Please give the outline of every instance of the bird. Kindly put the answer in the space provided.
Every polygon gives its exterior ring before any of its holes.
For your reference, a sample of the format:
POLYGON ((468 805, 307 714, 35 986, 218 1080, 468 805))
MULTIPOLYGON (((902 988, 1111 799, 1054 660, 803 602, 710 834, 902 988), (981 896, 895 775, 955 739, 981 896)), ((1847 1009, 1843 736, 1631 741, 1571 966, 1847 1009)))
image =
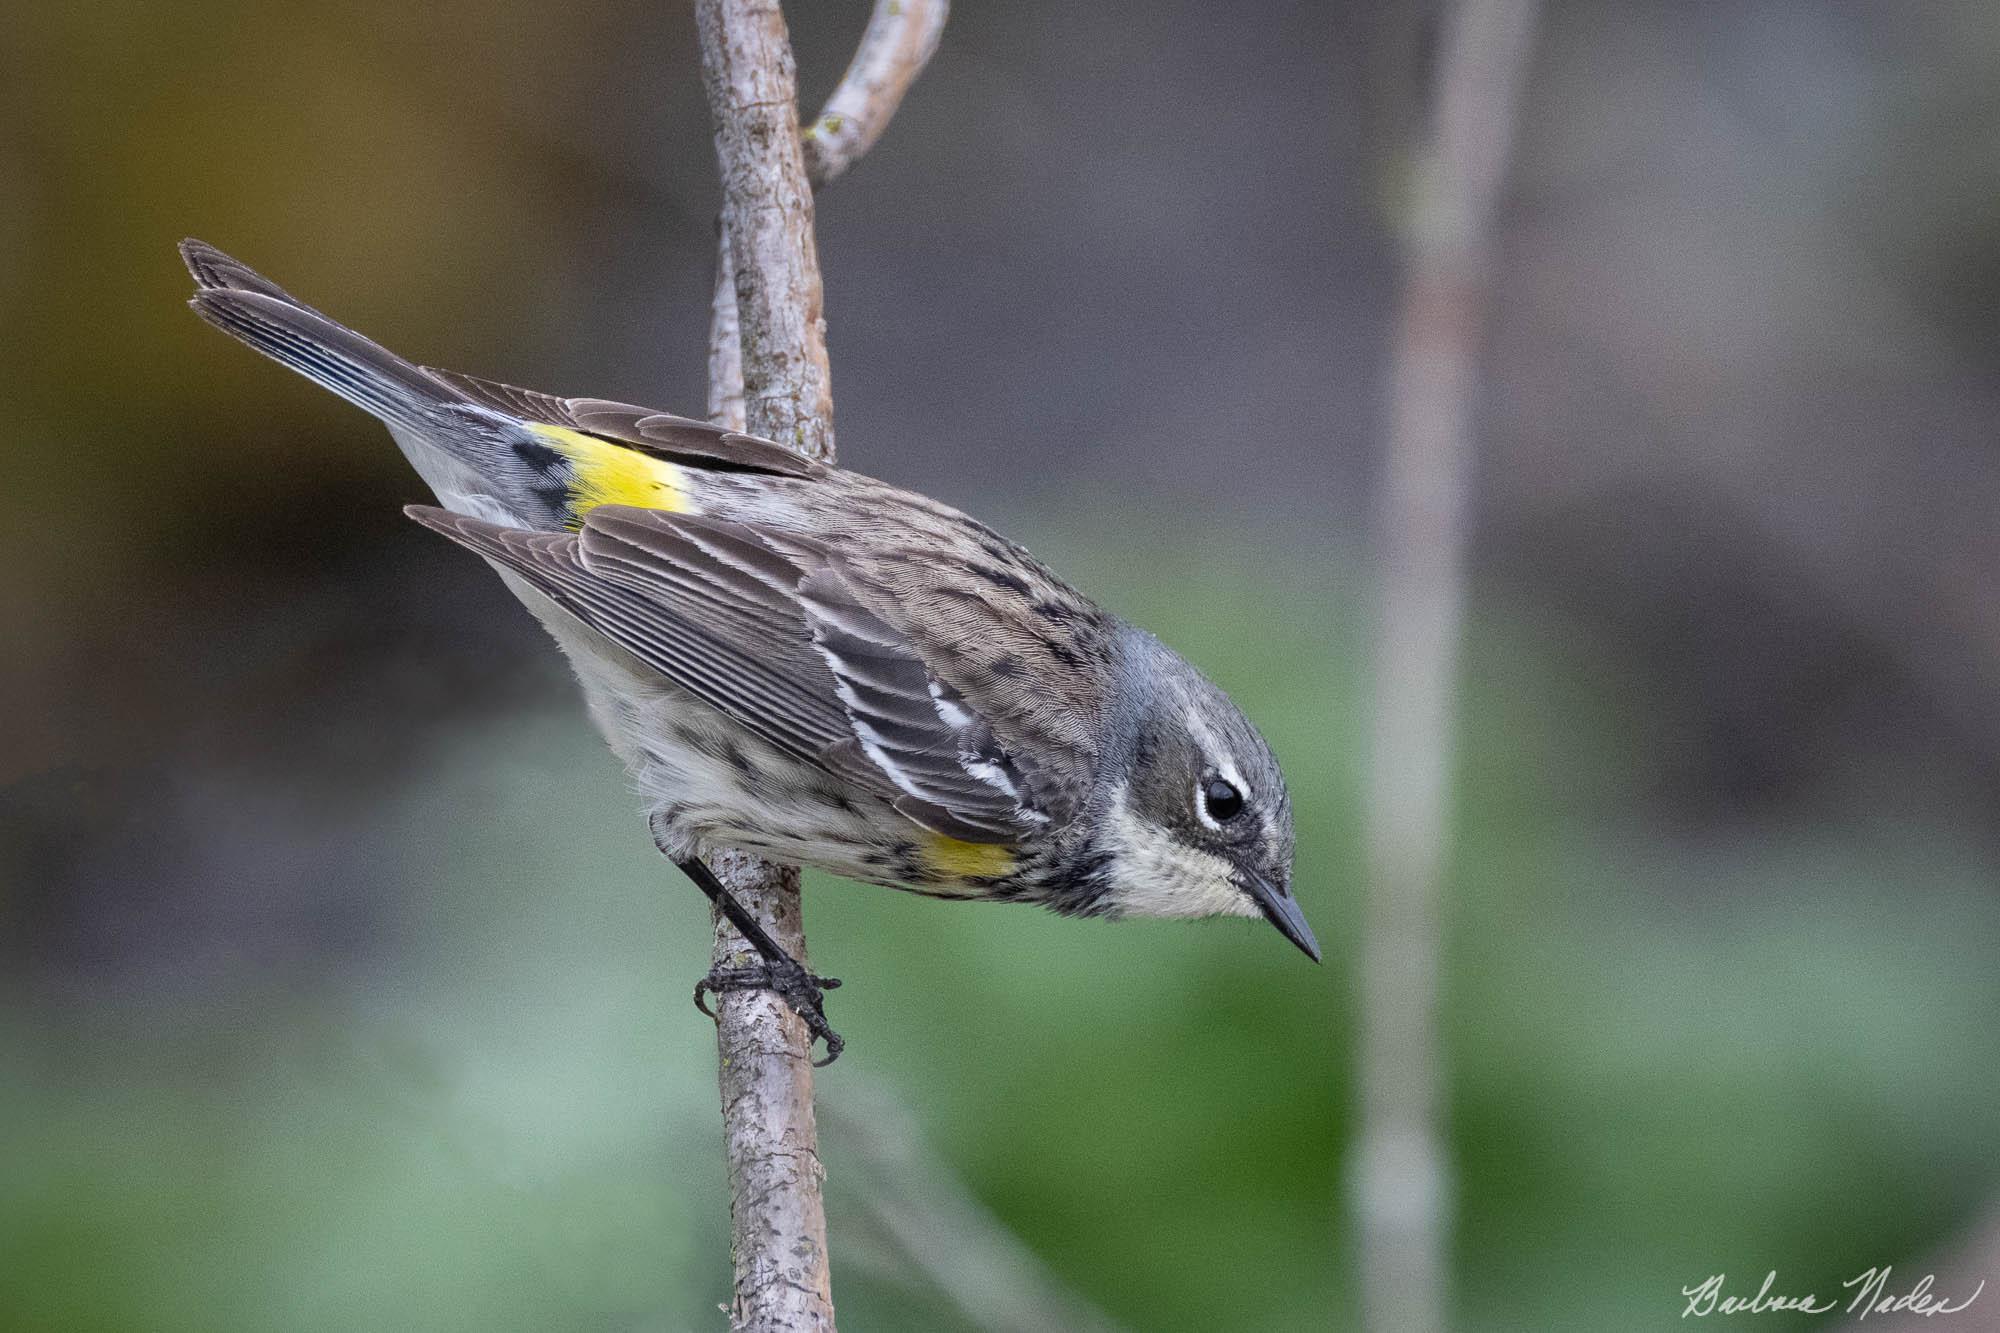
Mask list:
POLYGON ((404 510, 414 521, 485 558, 567 654, 596 726, 629 773, 657 846, 743 934, 760 961, 711 971, 694 989, 698 1007, 710 993, 765 987, 781 995, 835 1060, 845 1044, 825 1018, 824 992, 840 984, 795 961, 717 879, 707 862, 721 848, 939 898, 1029 902, 1078 918, 1261 916, 1317 963, 1321 951, 1291 889, 1295 834, 1288 788, 1269 744, 1228 695, 1152 634, 1097 606, 1017 544, 943 502, 705 421, 603 399, 552 395, 412 363, 335 321, 214 247, 190 238, 180 252, 197 285, 190 304, 202 319, 378 418, 438 501, 404 510))

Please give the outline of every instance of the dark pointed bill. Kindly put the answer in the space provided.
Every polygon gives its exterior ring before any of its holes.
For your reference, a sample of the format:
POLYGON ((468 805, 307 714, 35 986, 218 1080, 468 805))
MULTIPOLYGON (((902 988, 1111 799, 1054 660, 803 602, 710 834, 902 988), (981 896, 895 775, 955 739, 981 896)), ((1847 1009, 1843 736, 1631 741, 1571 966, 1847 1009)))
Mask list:
POLYGON ((1313 933, 1295 900, 1259 876, 1245 872, 1245 890, 1275 927, 1289 940, 1316 962, 1321 961, 1321 953, 1313 933))

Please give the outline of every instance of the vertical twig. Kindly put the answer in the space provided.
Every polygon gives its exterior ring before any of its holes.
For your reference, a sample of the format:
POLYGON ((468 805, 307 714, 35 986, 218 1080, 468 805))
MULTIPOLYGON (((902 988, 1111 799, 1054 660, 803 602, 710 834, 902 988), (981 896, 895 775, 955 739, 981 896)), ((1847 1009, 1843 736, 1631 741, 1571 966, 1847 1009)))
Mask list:
POLYGON ((717 228, 718 240, 708 353, 708 388, 707 417, 711 422, 739 432, 747 429, 741 346, 735 288, 735 270, 727 227, 719 218, 717 228))
MULTIPOLYGON (((718 274, 712 309, 709 407, 712 418, 830 461, 834 451, 830 381, 807 157, 797 118, 795 65, 778 0, 697 0, 696 15, 723 188, 718 274)), ((741 1330, 832 1330, 834 1322, 808 1033, 781 1000, 753 990, 718 997, 719 1080, 729 1181, 734 1289, 731 1327, 741 1330)), ((879 8, 848 75, 882 67, 883 51, 898 52, 906 71, 869 75, 874 94, 856 112, 864 133, 830 139, 814 155, 835 175, 874 141, 935 44, 946 6, 917 0, 890 0, 879 8), (931 30, 921 42, 892 40, 903 28, 931 30)), ((727 852, 713 861, 719 877, 794 958, 807 959, 797 872, 727 852)), ((717 919, 713 957, 718 965, 747 963, 751 953, 732 929, 717 919)))
MULTIPOLYGON (((713 117, 735 284, 747 428, 821 459, 832 457, 831 399, 812 211, 797 123, 794 64, 777 0, 700 0, 696 8, 707 97, 713 117)), ((725 994, 718 1008, 719 1081, 731 1202, 733 1281, 732 1328, 744 1330, 833 1330, 834 1324, 808 1032, 783 1001, 766 991, 725 994)), ((714 859, 718 876, 794 958, 807 962, 797 872, 726 853, 714 859)), ((714 955, 719 965, 748 963, 751 953, 734 932, 717 923, 714 955)))
POLYGON ((1406 283, 1395 347, 1387 474, 1379 512, 1380 617, 1366 831, 1369 889, 1362 944, 1361 1130, 1352 1171, 1364 1320, 1369 1329, 1432 1331, 1446 1327, 1449 1174, 1440 1133, 1442 1078, 1436 1020, 1440 942, 1439 883, 1446 860, 1454 685, 1464 594, 1466 520, 1479 335, 1486 304, 1490 221, 1505 173, 1535 14, 1535 0, 1462 0, 1450 10, 1437 73, 1432 125, 1405 237, 1406 283))
POLYGON ((832 406, 812 201, 796 107, 796 70, 778 0, 698 0, 696 8, 707 96, 713 117, 723 192, 723 218, 734 268, 748 428, 815 458, 830 459, 833 453, 832 406))

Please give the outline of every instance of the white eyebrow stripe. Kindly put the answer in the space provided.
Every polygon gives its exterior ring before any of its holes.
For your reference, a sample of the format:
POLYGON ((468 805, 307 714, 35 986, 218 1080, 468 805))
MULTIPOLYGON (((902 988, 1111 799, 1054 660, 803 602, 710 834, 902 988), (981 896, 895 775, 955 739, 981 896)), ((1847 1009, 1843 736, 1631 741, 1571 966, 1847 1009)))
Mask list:
MULTIPOLYGON (((1206 757, 1206 767, 1212 768, 1218 776, 1232 785, 1248 804, 1254 795, 1236 767, 1223 752, 1217 737, 1196 709, 1190 708, 1186 710, 1186 723, 1190 734, 1206 757)), ((1206 827, 1219 832, 1222 825, 1209 815, 1203 789, 1205 784, 1203 775, 1198 774, 1195 780, 1195 808, 1197 816, 1206 827)), ((1268 814, 1264 820, 1268 827, 1268 814)))

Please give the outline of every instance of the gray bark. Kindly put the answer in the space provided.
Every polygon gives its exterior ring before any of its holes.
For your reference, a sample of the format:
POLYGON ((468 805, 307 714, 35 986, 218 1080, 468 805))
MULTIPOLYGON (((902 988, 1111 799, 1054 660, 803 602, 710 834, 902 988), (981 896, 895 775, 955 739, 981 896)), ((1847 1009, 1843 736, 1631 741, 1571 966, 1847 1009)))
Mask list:
MULTIPOLYGON (((831 462, 834 450, 830 378, 806 152, 797 116, 795 68, 786 27, 776 0, 698 0, 696 14, 724 196, 709 356, 711 418, 831 462)), ((717 996, 719 1081, 731 1202, 733 1281, 732 1329, 746 1330, 832 1330, 834 1319, 808 1032, 784 1002, 767 992, 737 991, 717 996)), ((936 43, 946 9, 941 0, 882 0, 836 101, 862 76, 867 85, 845 103, 813 155, 824 180, 840 172, 875 140, 936 43)), ((712 862, 719 877, 795 959, 808 964, 797 871, 726 852, 712 862)), ((720 967, 750 962, 755 955, 718 914, 712 960, 720 967)))
POLYGON ((937 49, 948 13, 948 0, 877 0, 855 56, 815 122, 805 130, 804 147, 809 177, 815 187, 822 187, 839 177, 877 141, 910 87, 937 49))
MULTIPOLYGON (((798 131, 793 56, 777 0, 699 0, 696 9, 707 95, 713 117, 733 273, 747 429, 817 458, 832 459, 832 409, 811 198, 798 131)), ((739 991, 718 996, 719 1082, 731 1203, 733 1282, 731 1326, 739 1330, 831 1330, 835 1328, 808 1031, 782 1000, 765 991, 739 991)), ((797 871, 726 853, 714 860, 719 878, 793 957, 809 966, 797 871)), ((718 918, 713 958, 718 965, 741 965, 756 955, 718 918)))

